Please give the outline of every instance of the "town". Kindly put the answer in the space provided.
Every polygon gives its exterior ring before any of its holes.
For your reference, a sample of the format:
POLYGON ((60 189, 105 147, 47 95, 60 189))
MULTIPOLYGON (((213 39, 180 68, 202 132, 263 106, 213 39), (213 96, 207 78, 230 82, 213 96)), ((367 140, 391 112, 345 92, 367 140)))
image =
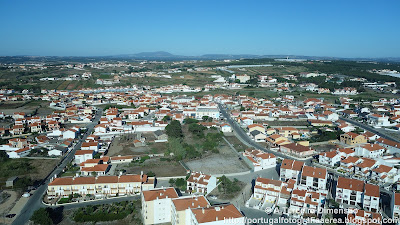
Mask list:
MULTIPOLYGON (((355 62, 308 60, 265 59, 259 60, 159 61, 78 63, 57 65, 42 63, 2 63, 3 73, 27 73, 35 75, 34 81, 28 75, 20 78, 28 82, 18 87, 5 83, 0 95, 1 175, 0 211, 6 224, 24 224, 29 220, 39 224, 47 218, 55 223, 122 221, 132 224, 220 224, 231 218, 243 225, 256 218, 293 218, 301 220, 339 218, 346 219, 350 225, 375 219, 379 225, 386 219, 400 219, 400 100, 397 87, 400 83, 400 78, 382 75, 388 66, 384 63, 366 64, 355 62), (333 65, 339 68, 344 64, 366 66, 367 75, 321 71, 333 65), (47 71, 55 74, 59 69, 71 74, 62 77, 44 74, 37 78, 36 71, 47 71), (347 209, 346 213, 334 214, 331 209, 347 209), (56 217, 63 221, 54 222, 56 217)), ((393 64, 390 71, 400 66, 393 64)))

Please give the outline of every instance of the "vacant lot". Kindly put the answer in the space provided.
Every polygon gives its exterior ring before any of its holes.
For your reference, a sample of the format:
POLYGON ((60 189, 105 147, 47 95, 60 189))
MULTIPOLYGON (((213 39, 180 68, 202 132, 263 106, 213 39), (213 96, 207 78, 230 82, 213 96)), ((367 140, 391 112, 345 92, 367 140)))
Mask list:
POLYGON ((140 174, 142 170, 144 174, 146 174, 151 171, 152 172, 158 177, 182 176, 186 175, 186 171, 179 162, 171 161, 161 161, 160 158, 153 158, 145 161, 144 163, 140 164, 134 164, 136 163, 128 164, 122 164, 118 165, 117 169, 125 169, 127 174, 140 174))
POLYGON ((5 113, 3 114, 9 115, 13 115, 14 112, 25 112, 26 114, 30 114, 34 113, 37 108, 38 110, 38 114, 39 112, 40 116, 46 115, 52 111, 52 110, 47 107, 48 103, 49 102, 41 101, 35 101, 31 100, 33 101, 16 101, 6 102, 0 103, 0 110, 5 113))
MULTIPOLYGON (((14 176, 18 176, 20 178, 31 178, 32 182, 40 180, 46 177, 50 172, 56 166, 60 159, 10 159, 0 164, 0 186, 5 185, 5 181, 10 177, 14 176)), ((27 185, 32 185, 31 183, 27 185)))
POLYGON ((238 155, 231 150, 230 147, 225 144, 221 144, 219 148, 219 154, 211 153, 205 155, 200 159, 193 160, 185 162, 188 167, 193 171, 200 171, 207 174, 221 174, 234 173, 248 171, 249 169, 245 163, 239 159, 238 155))
POLYGON ((307 121, 267 121, 268 125, 273 127, 282 126, 306 126, 308 125, 307 121))
POLYGON ((109 156, 128 155, 138 155, 163 153, 166 151, 167 147, 167 143, 162 143, 146 142, 146 146, 139 147, 135 147, 133 143, 133 142, 135 138, 127 139, 123 137, 116 137, 113 141, 111 145, 107 155, 109 156))

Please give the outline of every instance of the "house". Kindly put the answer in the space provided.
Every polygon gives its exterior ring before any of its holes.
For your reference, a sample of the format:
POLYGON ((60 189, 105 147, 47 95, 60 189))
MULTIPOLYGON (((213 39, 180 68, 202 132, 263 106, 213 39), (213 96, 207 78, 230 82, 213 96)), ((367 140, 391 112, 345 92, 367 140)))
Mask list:
POLYGON ((376 140, 378 144, 386 148, 386 149, 388 153, 400 153, 400 143, 390 140, 383 138, 379 138, 376 140))
POLYGON ((21 148, 17 150, 13 151, 9 151, 5 152, 7 153, 9 158, 20 158, 28 156, 31 150, 31 148, 27 147, 23 148, 21 148))
POLYGON ((356 155, 371 158, 378 158, 382 157, 386 150, 385 147, 382 146, 378 144, 362 144, 364 145, 357 146, 355 149, 356 155))
POLYGON ((297 218, 303 216, 312 217, 316 217, 321 213, 322 205, 323 202, 326 196, 326 194, 319 193, 312 191, 300 189, 293 189, 290 201, 290 206, 288 210, 289 215, 290 215, 297 218))
POLYGON ((219 127, 221 127, 221 131, 224 133, 228 133, 233 132, 232 127, 228 124, 224 123, 226 124, 223 124, 219 127))
POLYGON ((304 165, 304 162, 288 159, 284 159, 281 164, 280 171, 280 180, 285 182, 290 179, 295 180, 297 184, 298 180, 299 181, 301 173, 301 171, 304 165))
POLYGON ((397 181, 398 178, 396 179, 393 178, 397 175, 397 171, 398 171, 396 168, 384 165, 379 165, 379 166, 373 169, 371 175, 371 180, 378 182, 384 183, 391 182, 391 183, 397 181))
POLYGON ((155 138, 159 141, 166 141, 168 140, 168 136, 165 132, 161 130, 158 130, 154 132, 154 134, 155 138))
POLYGON ((267 136, 263 133, 258 130, 254 130, 250 132, 250 137, 256 142, 265 142, 267 136))
POLYGON ((380 191, 379 186, 371 184, 366 183, 365 185, 365 189, 363 197, 363 208, 368 211, 375 212, 379 212, 380 195, 380 191))
POLYGON ((118 155, 120 156, 111 157, 111 164, 122 163, 129 163, 133 161, 134 160, 140 160, 140 156, 122 156, 118 155))
POLYGON ((170 187, 171 188, 164 188, 142 191, 141 196, 142 208, 141 213, 142 211, 142 220, 144 224, 156 224, 167 223, 171 222, 172 214, 171 216, 172 208, 172 199, 178 198, 178 194, 174 188, 170 187))
POLYGON ((99 148, 99 142, 93 141, 88 141, 90 142, 86 142, 82 143, 81 149, 84 150, 90 150, 96 152, 98 152, 99 148))
POLYGON ((372 159, 366 158, 362 158, 362 162, 355 165, 354 168, 355 175, 364 178, 369 178, 372 169, 373 169, 378 165, 377 161, 372 159))
POLYGON ((337 181, 335 202, 336 201, 340 204, 353 205, 357 205, 361 206, 363 202, 364 184, 364 182, 360 180, 341 177, 339 177, 337 181))
POLYGON ((79 165, 83 162, 84 162, 89 159, 93 159, 94 153, 94 151, 90 150, 77 150, 75 153, 75 158, 74 160, 75 164, 79 165))
POLYGON ((29 124, 28 126, 30 130, 31 133, 38 133, 42 132, 42 128, 40 123, 36 122, 29 124))
POLYGON ((362 159, 361 159, 357 157, 349 156, 346 158, 341 160, 340 163, 340 167, 339 169, 344 171, 347 172, 354 172, 354 166, 358 163, 362 162, 362 159))
POLYGON ((215 176, 207 175, 200 172, 192 172, 187 180, 187 191, 191 193, 199 193, 206 194, 210 192, 215 188, 217 184, 217 180, 215 176))
POLYGON ((282 145, 281 144, 280 149, 281 152, 295 155, 299 157, 307 157, 313 155, 315 152, 315 150, 310 147, 307 147, 297 143, 292 143, 288 144, 282 145))
POLYGON ((307 188, 307 189, 311 188, 311 189, 320 191, 328 189, 327 188, 327 169, 323 168, 314 167, 308 166, 304 166, 302 170, 301 177, 299 184, 307 188))
POLYGON ((293 133, 299 133, 298 129, 297 129, 293 127, 278 127, 280 128, 276 128, 277 132, 279 135, 287 138, 291 137, 293 133))
POLYGON ((246 150, 243 152, 243 156, 250 160, 252 163, 254 167, 254 171, 257 171, 270 168, 275 168, 276 166, 276 158, 274 154, 264 152, 260 150, 246 150))
POLYGON ((341 159, 340 153, 339 155, 334 149, 333 151, 320 153, 319 156, 319 163, 321 164, 328 165, 332 167, 336 166, 340 161, 341 159))
POLYGON ((350 132, 340 135, 340 142, 344 143, 348 145, 353 145, 367 143, 367 140, 365 136, 360 134, 358 134, 351 132, 350 132))
POLYGON ((9 139, 8 141, 10 146, 14 148, 24 148, 28 146, 28 142, 27 139, 19 138, 12 138, 14 139, 9 139))
POLYGON ((209 207, 205 207, 193 209, 191 209, 191 221, 190 225, 199 225, 220 224, 224 224, 229 223, 230 220, 234 224, 238 224, 242 225, 246 224, 245 218, 243 214, 232 204, 228 204, 226 205, 218 205, 209 207))
POLYGON ((291 143, 288 139, 277 134, 273 134, 275 135, 272 135, 266 138, 267 143, 271 144, 269 145, 273 147, 278 147, 282 145, 289 144, 291 143))
POLYGON ((263 125, 259 124, 252 124, 248 126, 248 130, 250 134, 253 131, 259 131, 261 133, 265 134, 265 129, 263 125))
POLYGON ((202 208, 210 207, 211 206, 207 199, 203 196, 189 196, 185 197, 182 197, 175 199, 172 200, 172 204, 171 223, 175 225, 183 225, 190 224, 191 222, 191 209, 202 208))
POLYGON ((109 170, 111 166, 107 164, 97 164, 97 165, 90 167, 85 167, 81 168, 81 174, 85 176, 90 176, 94 174, 97 176, 102 176, 106 175, 106 174, 109 170))
POLYGON ((71 139, 69 138, 73 139, 77 138, 78 132, 77 130, 73 129, 69 129, 63 132, 63 139, 71 139))
POLYGON ((388 121, 390 117, 378 114, 370 114, 368 115, 367 116, 367 121, 371 126, 378 127, 391 126, 390 122, 388 121))
POLYGON ((14 135, 19 135, 23 134, 24 130, 25 130, 24 125, 14 125, 10 131, 9 131, 12 135, 16 136, 14 135))

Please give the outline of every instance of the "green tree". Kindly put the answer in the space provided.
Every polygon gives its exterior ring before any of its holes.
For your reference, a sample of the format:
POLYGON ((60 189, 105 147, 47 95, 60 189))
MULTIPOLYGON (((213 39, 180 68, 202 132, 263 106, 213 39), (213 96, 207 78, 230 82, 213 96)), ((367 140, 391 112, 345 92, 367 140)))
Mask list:
POLYGON ((166 126, 165 131, 166 129, 166 134, 170 137, 179 138, 183 137, 183 134, 181 125, 179 121, 175 120, 174 119, 171 123, 166 126))
POLYGON ((4 162, 8 160, 9 158, 7 153, 5 152, 7 151, 0 151, 0 162, 4 162))
POLYGON ((53 222, 50 216, 49 210, 48 209, 50 208, 41 208, 37 210, 32 214, 31 221, 35 222, 33 223, 36 224, 45 225, 49 225, 53 224, 53 222))

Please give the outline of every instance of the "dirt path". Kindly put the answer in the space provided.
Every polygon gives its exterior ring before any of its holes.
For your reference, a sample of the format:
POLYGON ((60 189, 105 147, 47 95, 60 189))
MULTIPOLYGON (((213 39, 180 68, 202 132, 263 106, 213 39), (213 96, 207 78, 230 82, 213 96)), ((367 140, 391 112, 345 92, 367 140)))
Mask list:
POLYGON ((17 200, 18 195, 17 194, 15 191, 11 191, 5 190, 7 191, 4 191, 0 194, 5 193, 6 193, 10 194, 10 198, 9 196, 1 205, 0 203, 0 215, 7 215, 14 205, 17 200))

